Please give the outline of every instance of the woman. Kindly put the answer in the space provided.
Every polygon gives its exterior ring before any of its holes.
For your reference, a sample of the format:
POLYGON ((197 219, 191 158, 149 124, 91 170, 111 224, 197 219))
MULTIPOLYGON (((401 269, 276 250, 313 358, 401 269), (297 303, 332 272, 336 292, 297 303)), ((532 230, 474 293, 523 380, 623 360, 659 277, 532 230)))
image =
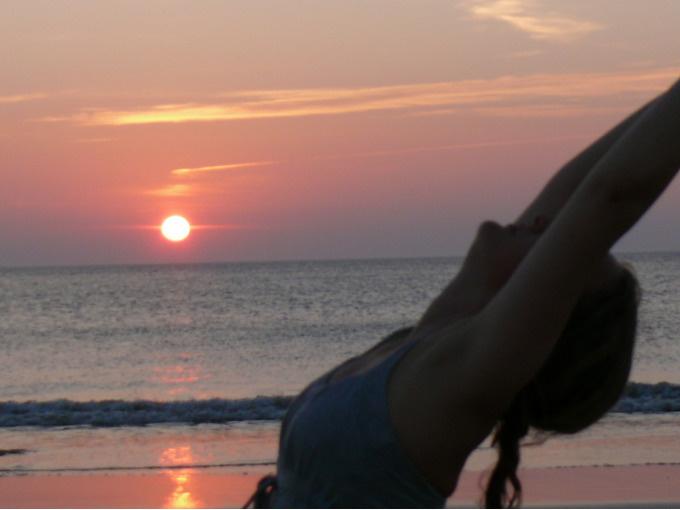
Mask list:
POLYGON ((561 169, 515 223, 504 227, 490 221, 482 224, 459 273, 428 309, 414 328, 398 331, 365 353, 349 360, 314 382, 292 404, 282 424, 277 476, 263 479, 254 497, 256 506, 297 507, 442 507, 453 492, 468 455, 493 431, 500 456, 486 487, 485 504, 490 507, 513 506, 520 502, 521 485, 516 472, 519 462, 519 443, 530 428, 559 433, 574 433, 596 422, 618 400, 629 375, 635 335, 638 295, 637 283, 630 270, 608 253, 613 244, 638 221, 671 181, 680 166, 680 85, 678 81, 670 90, 625 120, 561 169))

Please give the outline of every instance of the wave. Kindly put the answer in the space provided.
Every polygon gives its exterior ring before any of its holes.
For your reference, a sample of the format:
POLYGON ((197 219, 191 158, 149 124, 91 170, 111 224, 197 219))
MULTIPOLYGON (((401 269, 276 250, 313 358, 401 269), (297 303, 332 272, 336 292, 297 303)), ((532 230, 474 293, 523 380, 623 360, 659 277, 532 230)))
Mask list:
POLYGON ((233 400, 221 399, 175 401, 166 402, 143 400, 128 401, 122 400, 111 400, 82 402, 67 400, 16 402, 0 402, 0 427, 54 427, 77 426, 108 427, 133 426, 144 426, 152 424, 201 424, 277 420, 281 420, 293 398, 284 396, 259 396, 254 398, 233 400))
MULTIPOLYGON (((17 402, 13 401, 0 402, 0 427, 56 427, 79 426, 103 427, 142 426, 157 424, 215 424, 252 421, 274 421, 281 420, 294 397, 288 396, 259 396, 251 399, 219 399, 172 401, 168 402, 143 400, 111 400, 82 402, 67 400, 17 402)), ((680 412, 680 385, 663 382, 658 384, 630 383, 612 412, 631 414, 659 414, 680 412)))
POLYGON ((633 382, 628 384, 624 394, 614 408, 612 412, 646 414, 659 414, 675 412, 680 412, 680 385, 664 382, 653 384, 637 383, 633 382))

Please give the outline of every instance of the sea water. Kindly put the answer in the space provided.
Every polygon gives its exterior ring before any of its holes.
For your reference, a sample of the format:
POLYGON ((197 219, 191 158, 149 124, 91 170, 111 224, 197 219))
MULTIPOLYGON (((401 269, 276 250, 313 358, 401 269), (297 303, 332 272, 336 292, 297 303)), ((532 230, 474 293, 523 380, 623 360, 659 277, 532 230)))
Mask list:
MULTIPOLYGON (((413 323, 460 268, 460 259, 404 259, 180 265, 0 269, 0 454, 0 475, 53 472, 152 471, 170 466, 200 469, 235 466, 269 466, 275 461, 278 425, 292 397, 315 378, 349 356, 356 355, 396 329, 413 323)), ((631 383, 624 397, 603 421, 578 436, 554 438, 525 454, 525 466, 559 466, 680 462, 680 260, 680 253, 619 255, 635 267, 643 289, 637 349, 631 383)), ((491 452, 486 443, 468 463, 470 469, 482 469, 491 462, 491 452)))

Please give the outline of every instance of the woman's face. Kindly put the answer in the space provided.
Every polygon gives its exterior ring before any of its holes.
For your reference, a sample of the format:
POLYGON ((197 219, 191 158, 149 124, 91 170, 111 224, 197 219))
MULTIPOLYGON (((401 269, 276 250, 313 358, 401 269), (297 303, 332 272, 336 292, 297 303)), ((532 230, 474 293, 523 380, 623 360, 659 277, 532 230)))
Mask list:
POLYGON ((504 226, 492 221, 487 221, 481 224, 478 230, 477 235, 467 255, 465 263, 467 267, 485 279, 485 284, 496 290, 500 289, 507 281, 548 225, 546 221, 538 219, 530 226, 518 224, 511 224, 504 226))
MULTIPOLYGON (((492 291, 498 291, 508 280, 521 262, 548 226, 548 221, 540 216, 533 221, 531 225, 511 224, 504 226, 492 221, 487 221, 481 224, 476 237, 467 255, 465 262, 466 269, 472 271, 480 281, 492 291)), ((607 255, 594 270, 585 290, 590 291, 605 287, 618 278, 622 269, 613 256, 607 255)))

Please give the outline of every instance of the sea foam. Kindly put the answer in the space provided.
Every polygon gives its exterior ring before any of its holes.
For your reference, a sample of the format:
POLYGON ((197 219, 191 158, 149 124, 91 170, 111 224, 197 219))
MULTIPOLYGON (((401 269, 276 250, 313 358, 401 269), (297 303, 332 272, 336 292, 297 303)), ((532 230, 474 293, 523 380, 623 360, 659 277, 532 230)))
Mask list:
MULTIPOLYGON (((157 424, 199 424, 281 420, 293 399, 291 396, 259 396, 251 399, 219 399, 172 401, 127 400, 112 400, 81 402, 62 399, 42 402, 35 401, 23 402, 0 402, 0 427, 55 427, 78 426, 105 427, 142 426, 157 424)), ((611 411, 628 414, 660 414, 680 412, 680 385, 662 382, 656 384, 630 383, 622 397, 611 411)))
POLYGON ((165 402, 142 400, 127 401, 123 400, 112 400, 81 402, 66 400, 16 402, 12 401, 0 403, 0 427, 50 427, 83 426, 102 427, 143 426, 153 424, 181 423, 186 424, 221 423, 249 421, 278 420, 282 418, 293 397, 282 396, 259 396, 255 398, 234 400, 218 399, 175 401, 165 402))

